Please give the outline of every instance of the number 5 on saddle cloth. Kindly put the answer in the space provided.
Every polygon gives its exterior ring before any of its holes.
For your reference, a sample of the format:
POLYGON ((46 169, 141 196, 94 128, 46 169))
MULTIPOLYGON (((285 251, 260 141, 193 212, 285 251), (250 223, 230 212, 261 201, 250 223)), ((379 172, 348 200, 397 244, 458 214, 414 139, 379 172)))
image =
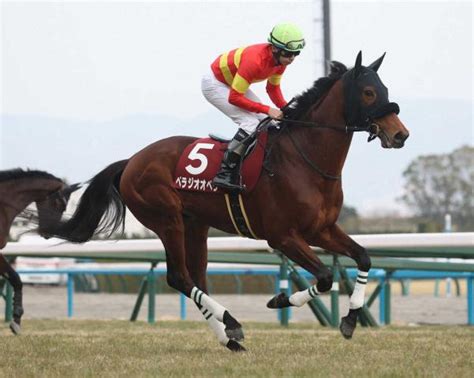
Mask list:
MULTIPOLYGON (((212 181, 219 169, 229 141, 221 139, 212 136, 196 140, 185 148, 180 158, 175 171, 174 180, 175 189, 202 192, 224 192, 212 185, 212 181)), ((245 192, 251 192, 255 186, 261 173, 268 133, 264 131, 259 134, 253 147, 246 153, 243 163, 241 167, 242 181, 245 186, 245 192)))

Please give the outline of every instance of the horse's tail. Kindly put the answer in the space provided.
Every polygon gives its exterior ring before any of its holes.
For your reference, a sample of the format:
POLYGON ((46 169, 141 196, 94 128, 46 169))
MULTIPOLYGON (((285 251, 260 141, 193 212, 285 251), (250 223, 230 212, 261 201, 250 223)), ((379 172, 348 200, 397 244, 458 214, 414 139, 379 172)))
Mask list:
POLYGON ((126 208, 120 196, 119 189, 120 177, 129 160, 123 160, 114 163, 108 166, 89 181, 88 187, 81 197, 80 201, 73 215, 70 219, 52 225, 43 230, 43 233, 75 243, 83 243, 90 240, 94 236, 101 233, 108 233, 109 236, 121 227, 123 231, 126 212, 126 208))

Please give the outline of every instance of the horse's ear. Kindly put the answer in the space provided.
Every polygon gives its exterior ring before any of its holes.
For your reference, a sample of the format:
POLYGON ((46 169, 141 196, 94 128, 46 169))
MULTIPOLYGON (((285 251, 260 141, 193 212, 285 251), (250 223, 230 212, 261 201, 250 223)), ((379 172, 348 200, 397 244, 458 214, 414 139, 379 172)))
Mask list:
POLYGON ((384 52, 384 53, 381 57, 376 60, 371 64, 367 67, 369 68, 376 72, 377 72, 386 54, 386 52, 384 52))
POLYGON ((362 66, 362 53, 360 50, 357 56, 354 68, 354 78, 358 77, 360 73, 362 66))

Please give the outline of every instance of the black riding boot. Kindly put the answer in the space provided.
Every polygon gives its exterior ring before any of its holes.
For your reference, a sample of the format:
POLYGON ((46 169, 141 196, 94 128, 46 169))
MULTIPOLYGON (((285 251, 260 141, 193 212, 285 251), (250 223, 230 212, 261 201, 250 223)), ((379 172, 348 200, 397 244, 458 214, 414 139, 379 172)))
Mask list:
POLYGON ((254 139, 254 137, 249 135, 243 130, 240 128, 228 145, 228 148, 224 155, 220 169, 213 181, 213 185, 222 189, 233 192, 241 192, 244 188, 241 184, 240 168, 243 154, 254 139))

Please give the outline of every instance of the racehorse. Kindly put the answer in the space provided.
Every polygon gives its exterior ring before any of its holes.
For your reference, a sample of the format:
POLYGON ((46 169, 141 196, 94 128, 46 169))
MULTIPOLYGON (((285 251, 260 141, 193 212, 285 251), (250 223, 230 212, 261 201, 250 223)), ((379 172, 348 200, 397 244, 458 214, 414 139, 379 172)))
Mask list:
MULTIPOLYGON (((341 63, 332 61, 330 74, 316 81, 313 86, 295 99, 284 111, 285 117, 278 128, 269 128, 264 170, 253 190, 242 194, 247 216, 256 237, 262 239, 315 276, 317 283, 307 290, 297 292, 288 297, 284 294, 277 295, 266 305, 271 308, 301 306, 315 296, 330 289, 333 281, 331 270, 324 266, 310 246, 318 246, 326 250, 351 257, 357 264, 359 272, 354 291, 350 298, 350 313, 342 318, 340 329, 345 338, 352 337, 358 314, 363 304, 365 287, 371 263, 366 250, 350 238, 336 223, 343 201, 343 196, 340 176, 355 131, 368 131, 370 140, 379 137, 383 148, 401 148, 410 134, 397 116, 399 109, 398 104, 388 102, 388 92, 377 73, 385 54, 367 67, 362 66, 362 56, 359 52, 354 68, 349 70, 341 63)), ((210 226, 234 234, 236 230, 228 214, 224 194, 219 192, 205 193, 178 190, 174 185, 173 175, 181 154, 197 138, 182 136, 175 136, 155 142, 128 159, 111 164, 92 179, 71 219, 58 223, 44 232, 79 244, 90 240, 96 233, 104 231, 115 232, 123 223, 127 206, 141 223, 159 236, 166 250, 168 284, 194 301, 221 343, 234 352, 246 350, 239 342, 244 339, 241 325, 228 310, 207 294, 206 279, 208 230, 210 226)), ((195 160, 197 164, 203 164, 205 158, 195 160)))
MULTIPOLYGON (((17 215, 24 211, 27 206, 35 201, 37 208, 39 225, 38 230, 39 234, 43 236, 43 229, 59 221, 66 207, 71 193, 79 187, 76 185, 68 186, 60 179, 46 172, 31 170, 26 171, 19 169, 0 171, 0 251, 7 245, 7 239, 13 221, 17 215)), ((13 321, 9 324, 13 333, 19 334, 20 330, 21 318, 23 314, 22 297, 22 283, 20 277, 0 252, 0 275, 9 281, 14 290, 13 311, 13 321)))

